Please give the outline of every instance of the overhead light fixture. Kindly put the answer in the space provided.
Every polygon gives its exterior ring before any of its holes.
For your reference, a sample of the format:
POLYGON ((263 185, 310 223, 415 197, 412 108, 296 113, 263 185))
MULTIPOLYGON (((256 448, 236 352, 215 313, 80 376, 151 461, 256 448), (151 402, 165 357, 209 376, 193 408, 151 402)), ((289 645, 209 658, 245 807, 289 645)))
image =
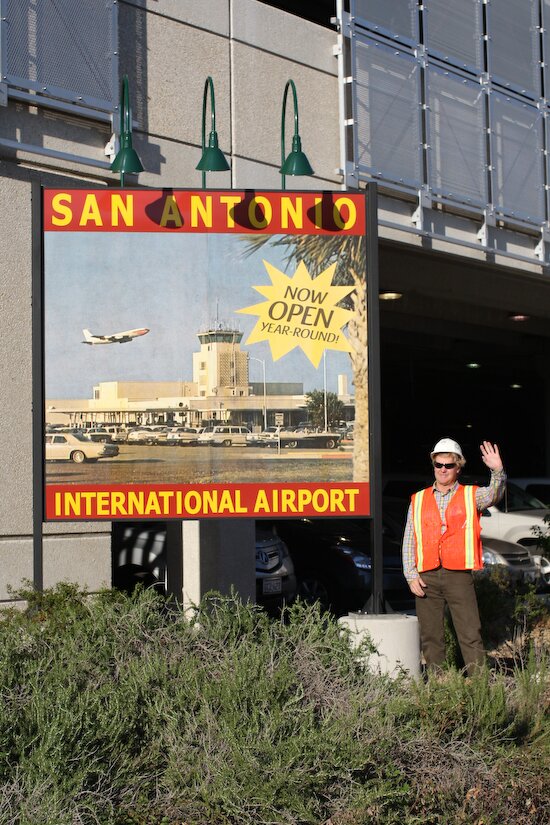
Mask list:
POLYGON ((202 189, 206 189, 206 171, 228 171, 230 167, 223 153, 219 148, 215 117, 215 104, 214 87, 212 78, 208 76, 205 82, 203 96, 202 119, 202 155, 196 169, 202 172, 202 189), (208 92, 210 89, 211 115, 211 130, 209 134, 208 145, 206 147, 206 113, 208 92))
POLYGON ((517 322, 523 322, 529 320, 531 316, 527 314, 517 313, 509 313, 508 318, 509 320, 517 322))
POLYGON ((471 362, 466 364, 466 367, 470 369, 477 369, 481 367, 482 366, 478 363, 474 362, 471 362))
POLYGON ((302 150, 301 139, 299 134, 298 105, 296 88, 293 80, 289 79, 285 86, 282 105, 281 124, 281 166, 279 171, 281 175, 281 187, 284 191, 286 187, 286 175, 297 176, 312 176, 314 172, 305 154, 302 150), (292 150, 285 160, 285 134, 286 104, 289 87, 292 89, 294 110, 294 133, 292 143, 292 150))
POLYGON ((402 298, 403 294, 399 292, 393 291, 380 291, 379 294, 379 300, 389 301, 398 300, 402 298))
POLYGON ((515 390, 523 388, 522 387, 522 385, 518 383, 512 383, 510 386, 511 389, 515 389, 515 390))

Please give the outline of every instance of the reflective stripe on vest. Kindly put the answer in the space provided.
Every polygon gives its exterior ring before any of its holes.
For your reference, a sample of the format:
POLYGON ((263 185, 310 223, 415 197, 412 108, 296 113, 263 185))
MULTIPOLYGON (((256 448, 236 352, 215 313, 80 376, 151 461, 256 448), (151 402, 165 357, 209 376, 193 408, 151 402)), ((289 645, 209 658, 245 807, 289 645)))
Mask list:
POLYGON ((465 565, 466 569, 474 569, 475 555, 476 536, 474 519, 477 519, 477 511, 475 499, 475 488, 472 486, 466 486, 464 489, 464 498, 466 510, 465 539, 465 565))
POLYGON ((414 503, 413 514, 413 519, 414 531, 416 539, 416 546, 417 566, 418 570, 423 571, 424 552, 422 528, 422 507, 424 496, 426 490, 422 490, 414 495, 413 499, 414 503))

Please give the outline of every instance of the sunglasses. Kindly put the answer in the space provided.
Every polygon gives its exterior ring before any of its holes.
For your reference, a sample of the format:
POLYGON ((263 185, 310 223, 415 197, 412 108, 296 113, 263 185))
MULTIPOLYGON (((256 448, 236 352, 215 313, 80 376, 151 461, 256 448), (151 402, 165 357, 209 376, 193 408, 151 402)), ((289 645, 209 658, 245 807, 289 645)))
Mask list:
POLYGON ((446 463, 442 463, 434 460, 433 465, 436 469, 440 469, 444 468, 448 470, 450 470, 456 467, 457 466, 456 462, 446 463))

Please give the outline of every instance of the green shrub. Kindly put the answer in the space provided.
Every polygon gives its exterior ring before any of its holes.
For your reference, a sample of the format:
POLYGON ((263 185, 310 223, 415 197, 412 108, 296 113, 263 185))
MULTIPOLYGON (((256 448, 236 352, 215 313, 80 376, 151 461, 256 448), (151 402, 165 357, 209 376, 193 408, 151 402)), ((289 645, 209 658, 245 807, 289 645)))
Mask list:
POLYGON ((502 824, 537 822, 546 795, 534 769, 535 756, 549 730, 544 704, 548 696, 548 667, 533 655, 514 676, 485 673, 468 682, 452 672, 442 682, 414 683, 403 676, 394 681, 368 672, 342 627, 314 607, 296 603, 280 620, 271 620, 257 606, 242 604, 237 598, 209 594, 190 616, 149 590, 129 596, 108 592, 92 598, 67 584, 41 594, 26 592, 27 611, 8 611, 0 625, 0 824, 7 825, 247 825, 327 823, 346 825, 478 822, 502 824), (524 784, 517 782, 524 751, 530 760, 524 784))

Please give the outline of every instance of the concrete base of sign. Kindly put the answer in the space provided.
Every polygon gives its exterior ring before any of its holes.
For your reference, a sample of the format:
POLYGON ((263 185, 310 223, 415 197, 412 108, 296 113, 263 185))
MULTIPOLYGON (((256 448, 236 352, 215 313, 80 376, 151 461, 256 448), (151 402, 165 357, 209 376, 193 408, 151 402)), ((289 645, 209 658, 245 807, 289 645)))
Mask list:
POLYGON ((352 632, 354 641, 358 644, 364 639, 367 633, 378 652, 368 655, 368 666, 372 671, 396 676, 406 670, 412 678, 420 676, 420 650, 419 629, 417 617, 400 613, 375 615, 358 613, 352 613, 339 619, 339 623, 349 628, 352 632))

